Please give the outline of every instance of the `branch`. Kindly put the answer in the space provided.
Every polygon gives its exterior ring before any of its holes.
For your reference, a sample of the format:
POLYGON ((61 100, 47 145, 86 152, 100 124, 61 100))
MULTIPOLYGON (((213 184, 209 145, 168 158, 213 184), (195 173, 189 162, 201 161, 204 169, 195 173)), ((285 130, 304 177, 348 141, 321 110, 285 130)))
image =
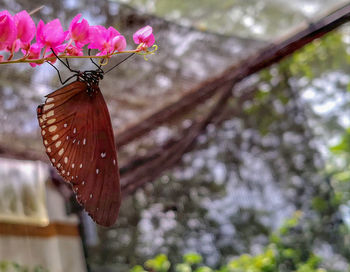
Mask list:
POLYGON ((202 121, 198 122, 194 122, 190 128, 184 130, 180 137, 177 139, 170 139, 163 147, 152 150, 145 156, 132 161, 120 169, 121 177, 121 187, 124 197, 134 192, 138 188, 149 182, 154 180, 164 171, 175 165, 181 158, 183 154, 191 150, 196 139, 205 129, 209 123, 211 123, 214 118, 222 112, 229 99, 232 94, 232 90, 234 83, 227 84, 220 97, 213 107, 202 121))
POLYGON ((121 132, 117 134, 116 139, 117 146, 120 147, 129 143, 135 139, 142 136, 163 123, 171 121, 196 107, 197 105, 210 98, 216 93, 219 92, 219 88, 229 82, 233 82, 237 83, 248 76, 253 74, 279 61, 283 58, 293 53, 315 39, 325 35, 339 26, 349 21, 350 17, 350 3, 343 7, 316 21, 310 24, 306 27, 300 27, 302 30, 282 40, 277 41, 265 47, 257 53, 241 61, 236 65, 232 66, 218 76, 207 81, 201 84, 175 102, 165 106, 155 113, 133 125, 128 126, 121 132))
POLYGON ((37 152, 25 150, 16 150, 15 148, 6 146, 1 144, 0 145, 0 157, 11 158, 15 159, 34 160, 38 160, 49 163, 49 160, 44 152, 37 152))

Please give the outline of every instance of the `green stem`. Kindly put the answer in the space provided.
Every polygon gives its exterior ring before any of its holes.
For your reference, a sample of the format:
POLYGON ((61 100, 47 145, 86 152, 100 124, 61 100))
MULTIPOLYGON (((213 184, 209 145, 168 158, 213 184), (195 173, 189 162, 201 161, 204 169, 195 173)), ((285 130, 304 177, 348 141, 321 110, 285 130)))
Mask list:
MULTIPOLYGON (((157 50, 157 46, 153 46, 154 50, 148 51, 143 50, 143 49, 139 47, 133 50, 129 50, 118 52, 112 53, 114 54, 97 56, 96 55, 92 56, 69 56, 64 54, 58 55, 58 57, 63 58, 69 59, 73 58, 84 59, 92 58, 101 59, 107 59, 114 55, 122 54, 127 53, 134 53, 142 55, 154 54, 155 53, 153 52, 157 50)), ((45 62, 46 61, 51 61, 55 59, 57 57, 51 56, 53 57, 45 57, 45 52, 47 47, 44 47, 44 51, 43 56, 41 59, 28 59, 24 57, 20 58, 20 59, 4 61, 5 62, 0 62, 0 64, 5 64, 24 63, 36 63, 40 64, 45 62)))

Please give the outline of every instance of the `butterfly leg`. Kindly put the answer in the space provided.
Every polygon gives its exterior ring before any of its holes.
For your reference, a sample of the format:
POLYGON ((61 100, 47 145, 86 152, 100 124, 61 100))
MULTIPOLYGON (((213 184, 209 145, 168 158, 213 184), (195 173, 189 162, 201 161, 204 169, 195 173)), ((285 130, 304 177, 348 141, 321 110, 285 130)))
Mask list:
POLYGON ((68 62, 68 64, 67 64, 59 58, 57 54, 56 54, 52 48, 51 49, 51 50, 54 55, 70 72, 73 72, 79 74, 79 71, 71 69, 68 62))
POLYGON ((68 59, 66 58, 65 60, 67 65, 69 69, 71 69, 70 66, 68 59))
POLYGON ((63 86, 63 82, 59 71, 52 63, 48 62, 47 63, 49 64, 55 69, 58 75, 60 81, 63 86))
POLYGON ((67 80, 62 81, 62 78, 59 71, 54 65, 49 62, 46 62, 49 64, 56 70, 60 81, 62 85, 63 85, 71 79, 77 75, 75 74, 73 75, 66 79, 67 80))
MULTIPOLYGON (((98 65, 92 58, 90 58, 91 62, 97 67, 99 71, 102 71, 101 66, 102 65, 98 65)), ((91 54, 91 49, 88 50, 88 55, 91 56, 91 55, 90 52, 91 54)))

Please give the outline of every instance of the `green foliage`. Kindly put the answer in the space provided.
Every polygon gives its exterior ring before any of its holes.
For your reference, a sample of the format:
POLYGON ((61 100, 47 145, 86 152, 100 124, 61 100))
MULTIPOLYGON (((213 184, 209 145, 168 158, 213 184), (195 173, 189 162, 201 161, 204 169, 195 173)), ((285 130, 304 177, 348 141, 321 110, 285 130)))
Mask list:
POLYGON ((0 261, 0 272, 49 272, 49 270, 39 265, 38 265, 31 269, 26 266, 18 264, 18 263, 10 261, 8 261, 2 260, 4 261, 0 261))
POLYGON ((138 265, 136 266, 135 266, 129 271, 132 272, 146 272, 146 270, 144 270, 142 266, 138 265))
POLYGON ((272 272, 277 270, 276 256, 275 258, 276 253, 273 245, 269 245, 263 253, 256 256, 252 256, 247 254, 243 254, 243 255, 236 259, 231 261, 227 266, 228 272, 242 272, 246 271, 257 272, 272 272))
POLYGON ((296 227, 299 222, 299 220, 302 214, 300 213, 302 212, 295 212, 294 216, 291 218, 286 220, 280 229, 280 233, 281 235, 285 235, 289 232, 291 228, 296 227))
POLYGON ((168 271, 170 267, 170 263, 168 260, 167 256, 165 254, 161 254, 152 259, 146 261, 145 266, 150 269, 154 270, 158 272, 166 272, 168 271))
POLYGON ((337 183, 335 183, 338 192, 335 196, 334 200, 336 203, 347 202, 350 198, 350 171, 349 167, 350 161, 350 127, 349 129, 344 130, 343 134, 340 139, 338 143, 330 147, 330 150, 334 157, 334 161, 331 161, 328 166, 329 170, 332 174, 332 176, 337 183))
MULTIPOLYGON (((232 260, 227 264, 218 269, 211 268, 207 266, 202 265, 203 259, 199 254, 191 253, 184 255, 183 262, 173 266, 176 272, 264 272, 282 272, 286 271, 305 272, 326 272, 326 270, 320 268, 321 258, 317 257, 314 253, 296 245, 294 247, 289 245, 290 235, 298 228, 302 218, 302 212, 296 212, 293 217, 287 220, 279 230, 279 231, 271 235, 270 242, 262 253, 255 256, 244 254, 232 260)), ((130 272, 143 272, 147 271, 158 272, 166 272, 172 269, 169 261, 166 255, 162 254, 150 260, 145 263, 145 270, 140 266, 135 266, 130 272)))
POLYGON ((191 266, 190 265, 185 263, 180 263, 182 264, 177 264, 176 267, 176 272, 191 272, 192 270, 191 266))
POLYGON ((185 254, 183 258, 184 262, 191 265, 193 264, 197 264, 202 262, 202 256, 198 255, 200 254, 192 253, 187 253, 189 254, 185 254))
POLYGON ((348 61, 348 57, 346 44, 342 42, 343 37, 343 33, 335 31, 328 34, 321 39, 316 40, 308 44, 289 58, 280 63, 281 68, 287 68, 294 76, 304 76, 310 80, 327 71, 337 69, 348 61), (337 51, 337 55, 333 53, 337 51))
POLYGON ((335 145, 334 145, 329 149, 335 154, 343 154, 346 153, 347 155, 350 149, 350 129, 347 129, 341 139, 339 143, 335 145))

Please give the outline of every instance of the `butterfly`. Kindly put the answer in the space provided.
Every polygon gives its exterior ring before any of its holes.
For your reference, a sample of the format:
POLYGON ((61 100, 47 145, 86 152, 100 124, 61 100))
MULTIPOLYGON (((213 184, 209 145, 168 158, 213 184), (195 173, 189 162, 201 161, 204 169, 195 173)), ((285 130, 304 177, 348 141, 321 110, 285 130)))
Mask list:
MULTIPOLYGON (((60 88, 46 96, 45 103, 37 107, 37 116, 46 152, 52 164, 65 181, 71 185, 78 201, 84 208, 95 222, 103 226, 112 226, 116 221, 121 203, 120 177, 117 160, 117 154, 110 117, 107 106, 99 87, 99 82, 103 77, 104 73, 99 65, 99 69, 82 72, 71 70, 75 73, 71 78, 76 76, 77 80, 60 88)), ((59 72, 55 67, 62 82, 59 72)))

